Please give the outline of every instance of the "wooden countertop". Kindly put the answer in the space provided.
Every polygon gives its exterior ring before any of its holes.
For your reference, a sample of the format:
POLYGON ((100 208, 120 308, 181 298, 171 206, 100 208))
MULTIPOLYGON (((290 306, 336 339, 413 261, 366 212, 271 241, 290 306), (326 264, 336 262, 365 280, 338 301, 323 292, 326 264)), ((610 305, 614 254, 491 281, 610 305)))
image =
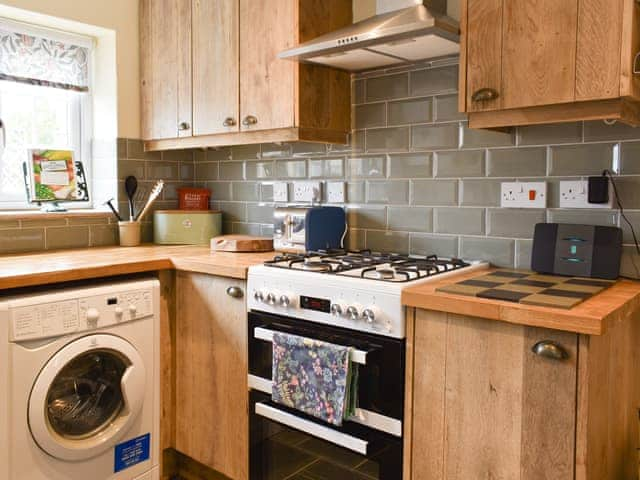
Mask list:
POLYGON ((0 256, 0 290, 37 285, 167 269, 175 269, 209 274, 241 279, 246 279, 248 267, 272 258, 275 253, 247 253, 211 252, 208 246, 176 246, 142 245, 138 247, 109 247, 65 250, 50 252, 0 256))
MULTIPOLYGON (((402 302, 406 306, 503 321, 511 323, 555 329, 593 335, 602 335, 612 323, 627 318, 640 308, 640 282, 621 280, 602 292, 570 309, 552 308, 445 293, 434 291, 441 286, 454 283, 479 275, 476 271, 437 281, 418 285, 404 289, 402 295, 402 302)), ((497 269, 489 269, 484 273, 488 273, 497 269)))

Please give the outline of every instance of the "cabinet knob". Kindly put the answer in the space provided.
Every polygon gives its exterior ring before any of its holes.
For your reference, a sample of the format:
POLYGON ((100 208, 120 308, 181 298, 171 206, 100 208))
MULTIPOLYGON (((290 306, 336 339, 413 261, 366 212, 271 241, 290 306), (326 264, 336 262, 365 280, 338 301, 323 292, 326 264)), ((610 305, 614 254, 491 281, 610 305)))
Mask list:
POLYGON ((633 63, 633 74, 636 75, 640 74, 640 52, 639 52, 635 55, 633 63))
POLYGON ((231 286, 227 288, 226 293, 230 296, 234 298, 238 298, 238 299, 243 297, 243 290, 239 287, 235 286, 231 286))
POLYGON ((473 102, 478 102, 494 100, 499 97, 499 93, 495 89, 489 88, 481 88, 473 93, 471 98, 473 102))
POLYGON ((179 122, 178 129, 181 131, 189 130, 190 128, 190 124, 187 122, 181 122, 180 124, 179 122))
POLYGON ((560 345, 552 341, 548 340, 543 340, 536 343, 532 348, 532 352, 537 355, 543 357, 555 360, 566 360, 569 356, 568 352, 560 345))
POLYGON ((223 122, 223 126, 226 127, 231 127, 236 125, 236 123, 235 119, 231 117, 227 117, 223 122))
POLYGON ((258 123, 258 118, 252 115, 248 115, 243 119, 242 124, 246 126, 254 125, 258 123))

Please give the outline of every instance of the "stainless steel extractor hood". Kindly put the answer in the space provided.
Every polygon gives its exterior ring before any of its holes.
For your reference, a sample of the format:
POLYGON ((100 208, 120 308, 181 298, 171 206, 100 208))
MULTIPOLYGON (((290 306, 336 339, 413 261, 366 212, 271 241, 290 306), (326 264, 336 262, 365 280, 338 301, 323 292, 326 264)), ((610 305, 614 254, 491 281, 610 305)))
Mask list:
POLYGON ((279 58, 322 64, 350 71, 359 71, 440 57, 459 53, 459 23, 446 15, 446 0, 377 0, 375 16, 321 36, 280 53, 279 58))

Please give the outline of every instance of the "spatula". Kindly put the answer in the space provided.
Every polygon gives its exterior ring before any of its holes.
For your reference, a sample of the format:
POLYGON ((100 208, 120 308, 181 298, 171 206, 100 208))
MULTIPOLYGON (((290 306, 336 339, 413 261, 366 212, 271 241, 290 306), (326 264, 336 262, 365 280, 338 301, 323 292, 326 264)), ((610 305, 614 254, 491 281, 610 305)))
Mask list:
POLYGON ((125 180, 125 191, 127 195, 128 199, 129 207, 130 221, 134 221, 134 215, 135 217, 134 208, 134 197, 138 187, 138 183, 136 177, 132 176, 128 176, 125 180))
POLYGON ((138 213, 135 218, 135 221, 141 221, 153 203, 161 193, 163 189, 164 184, 163 180, 159 180, 152 189, 148 199, 146 203, 141 212, 138 213))

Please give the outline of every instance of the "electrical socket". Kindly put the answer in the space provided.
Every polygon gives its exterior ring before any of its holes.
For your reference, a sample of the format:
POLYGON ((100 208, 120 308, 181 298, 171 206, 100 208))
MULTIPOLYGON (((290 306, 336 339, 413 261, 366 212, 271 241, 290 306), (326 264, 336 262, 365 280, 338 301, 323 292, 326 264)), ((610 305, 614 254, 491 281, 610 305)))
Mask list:
POLYGON ((287 182, 275 182, 273 185, 273 202, 288 202, 289 186, 287 182))
POLYGON ((345 186, 345 182, 326 182, 326 194, 328 203, 345 203, 345 192, 346 188, 345 186))
POLYGON ((322 182, 318 181, 303 181, 299 182, 293 182, 293 202, 304 202, 317 203, 321 202, 322 196, 322 182))
POLYGON ((560 181, 560 199, 559 204, 560 208, 578 208, 601 209, 609 209, 613 208, 613 193, 610 187, 609 202, 600 204, 588 203, 588 180, 578 180, 576 181, 560 181))
POLYGON ((546 182, 503 182, 501 185, 501 200, 500 205, 504 208, 546 208, 547 202, 547 186, 546 182))

